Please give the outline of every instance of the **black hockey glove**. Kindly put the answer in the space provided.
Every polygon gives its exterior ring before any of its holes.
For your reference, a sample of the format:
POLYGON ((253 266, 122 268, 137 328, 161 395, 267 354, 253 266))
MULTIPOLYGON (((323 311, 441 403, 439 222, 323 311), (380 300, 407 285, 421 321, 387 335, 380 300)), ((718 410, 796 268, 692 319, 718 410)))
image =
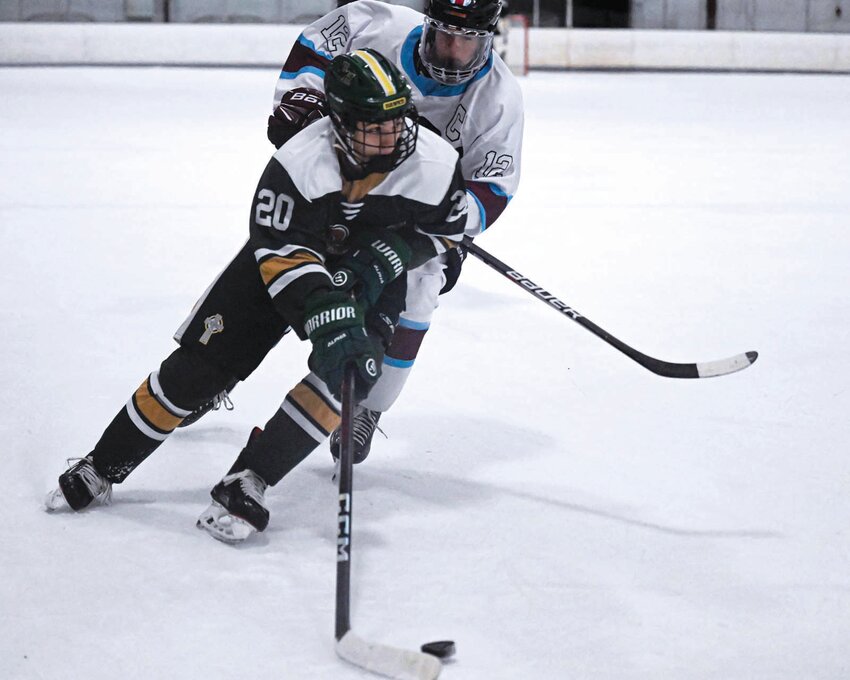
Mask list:
POLYGON ((367 313, 366 318, 365 327, 370 338, 373 342, 380 350, 380 359, 383 359, 383 354, 385 354, 394 335, 395 329, 397 322, 393 322, 389 315, 374 308, 367 313))
POLYGON ((269 140, 278 148, 300 131, 312 123, 327 115, 326 103, 324 93, 315 89, 301 87, 285 92, 280 103, 269 118, 267 134, 269 140))
POLYGON ((338 289, 352 291, 358 301, 366 308, 371 308, 381 295, 385 286, 403 274, 412 256, 411 249, 401 237, 391 232, 386 231, 380 234, 373 232, 364 232, 357 237, 354 250, 339 259, 335 268, 334 283, 338 289))
POLYGON ((456 284, 460 275, 462 266, 467 256, 468 252, 464 245, 459 245, 451 249, 446 254, 446 260, 444 268, 444 272, 446 280, 439 293, 441 295, 450 291, 456 284))
POLYGON ((309 368, 321 379, 336 398, 340 400, 345 367, 352 364, 356 367, 355 396, 358 401, 364 399, 380 375, 380 349, 367 333, 364 327, 364 316, 360 305, 343 292, 333 291, 317 294, 308 300, 305 313, 305 332, 314 346, 308 361, 309 368))
POLYGON ((365 325, 368 335, 380 343, 381 350, 386 353, 394 335, 395 330, 399 322, 400 314, 404 311, 407 291, 407 276, 401 276, 387 285, 375 305, 367 311, 365 325))

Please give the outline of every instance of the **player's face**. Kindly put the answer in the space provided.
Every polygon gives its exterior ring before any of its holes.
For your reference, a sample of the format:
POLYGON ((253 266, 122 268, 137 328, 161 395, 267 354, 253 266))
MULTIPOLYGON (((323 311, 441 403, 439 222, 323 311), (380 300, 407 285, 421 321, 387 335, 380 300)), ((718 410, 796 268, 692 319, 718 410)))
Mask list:
POLYGON ((351 137, 351 146, 356 155, 364 160, 392 153, 395 149, 403 126, 402 119, 398 118, 380 123, 357 122, 355 130, 351 137))
POLYGON ((487 31, 452 26, 426 17, 419 47, 419 56, 430 77, 444 84, 452 84, 466 82, 486 64, 491 52, 493 38, 493 34, 487 31))
POLYGON ((434 49, 439 61, 449 67, 462 68, 473 62, 480 48, 480 38, 476 36, 460 35, 437 31, 435 35, 434 49))

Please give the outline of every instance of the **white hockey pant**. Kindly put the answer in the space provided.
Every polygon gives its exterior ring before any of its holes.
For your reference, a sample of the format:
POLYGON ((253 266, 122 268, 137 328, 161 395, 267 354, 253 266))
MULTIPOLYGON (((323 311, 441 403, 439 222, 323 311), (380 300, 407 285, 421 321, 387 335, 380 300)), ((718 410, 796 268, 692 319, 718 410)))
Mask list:
POLYGON ((382 412, 387 411, 398 398, 409 376, 420 346, 425 334, 430 326, 431 319, 439 303, 438 296, 445 282, 443 257, 435 257, 419 267, 408 272, 407 277, 407 295, 405 301, 405 311, 401 314, 399 323, 382 365, 382 375, 362 404, 369 409, 382 412))

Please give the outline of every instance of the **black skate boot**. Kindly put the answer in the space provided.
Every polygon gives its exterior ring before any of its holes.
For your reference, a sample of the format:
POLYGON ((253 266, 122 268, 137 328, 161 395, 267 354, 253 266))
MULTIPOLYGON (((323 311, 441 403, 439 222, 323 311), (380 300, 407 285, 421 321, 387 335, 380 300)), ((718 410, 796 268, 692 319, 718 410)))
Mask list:
MULTIPOLYGON (((216 539, 229 543, 238 543, 243 541, 255 532, 262 532, 269 524, 269 511, 265 504, 264 495, 267 485, 263 479, 249 468, 238 472, 226 475, 211 491, 212 503, 199 517, 195 526, 206 531, 216 539)), ((253 428, 249 441, 263 432, 260 428, 253 428)))
MULTIPOLYGON (((91 462, 90 457, 81 458, 59 477, 59 487, 46 496, 45 505, 47 510, 54 511, 66 508, 76 511, 82 510, 94 502, 99 504, 108 505, 111 501, 112 483, 100 475, 91 462)), ((69 459, 69 465, 75 459, 69 459)))
MULTIPOLYGON (((353 463, 358 464, 364 461, 368 455, 376 428, 383 433, 377 425, 382 413, 363 407, 358 407, 353 420, 353 463)), ((340 448, 340 427, 332 432, 330 439, 330 449, 334 461, 338 461, 340 448)))

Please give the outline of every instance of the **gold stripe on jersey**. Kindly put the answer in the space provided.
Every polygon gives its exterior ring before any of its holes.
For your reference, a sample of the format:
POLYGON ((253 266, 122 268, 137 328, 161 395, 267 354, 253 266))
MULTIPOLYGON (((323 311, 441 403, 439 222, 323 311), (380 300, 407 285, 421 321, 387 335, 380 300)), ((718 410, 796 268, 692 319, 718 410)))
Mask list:
POLYGON ((358 202, 382 182, 387 177, 387 173, 371 173, 364 178, 352 181, 343 179, 342 188, 342 193, 348 202, 358 202))
POLYGON ((260 270, 261 276, 266 286, 270 285, 278 276, 285 272, 305 264, 321 264, 321 261, 313 254, 304 251, 296 252, 287 257, 277 256, 273 256, 263 261, 260 265, 260 270))
POLYGON ((339 426, 341 421, 340 414, 319 394, 309 385, 302 381, 288 393, 287 398, 297 405, 302 412, 328 435, 339 426))
POLYGON ((182 422, 183 418, 174 415, 157 399, 150 389, 148 380, 144 380, 133 396, 132 402, 136 410, 143 419, 154 428, 164 433, 168 433, 172 431, 182 422))
POLYGON ((386 72, 375 58, 370 54, 364 50, 356 50, 353 54, 361 58, 375 75, 387 96, 395 94, 397 91, 390 78, 386 72))

